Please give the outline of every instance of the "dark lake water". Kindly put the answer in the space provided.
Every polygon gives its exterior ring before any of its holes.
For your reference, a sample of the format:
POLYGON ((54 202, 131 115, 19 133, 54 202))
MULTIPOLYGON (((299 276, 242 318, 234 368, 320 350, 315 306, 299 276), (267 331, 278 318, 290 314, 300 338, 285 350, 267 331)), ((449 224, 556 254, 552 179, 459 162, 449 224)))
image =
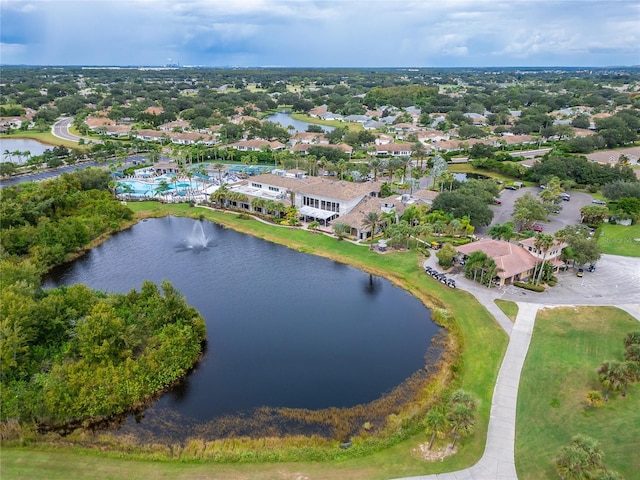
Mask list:
POLYGON ((177 419, 182 428, 212 421, 224 415, 244 414, 260 406, 320 409, 331 407, 350 407, 377 399, 425 365, 425 355, 433 338, 441 329, 431 321, 430 312, 414 297, 383 279, 326 259, 297 252, 211 223, 176 217, 146 220, 118 234, 73 263, 56 269, 45 280, 44 287, 84 283, 95 289, 125 293, 134 288, 139 289, 144 280, 171 281, 201 313, 206 320, 208 336, 207 353, 197 367, 185 380, 147 409, 142 424, 164 418, 177 419))

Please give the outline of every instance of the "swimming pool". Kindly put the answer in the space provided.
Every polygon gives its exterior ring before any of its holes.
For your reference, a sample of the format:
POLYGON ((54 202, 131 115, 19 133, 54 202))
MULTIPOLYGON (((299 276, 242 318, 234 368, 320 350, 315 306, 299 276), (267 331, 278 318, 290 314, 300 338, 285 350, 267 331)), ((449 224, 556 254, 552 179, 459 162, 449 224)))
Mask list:
POLYGON ((124 194, 136 197, 154 197, 164 193, 184 195, 191 189, 198 189, 200 183, 196 181, 191 183, 185 182, 174 183, 166 178, 159 177, 152 182, 143 182, 136 180, 123 180, 118 182, 117 191, 118 194, 124 194), (166 181, 166 188, 162 189, 162 181, 166 181))

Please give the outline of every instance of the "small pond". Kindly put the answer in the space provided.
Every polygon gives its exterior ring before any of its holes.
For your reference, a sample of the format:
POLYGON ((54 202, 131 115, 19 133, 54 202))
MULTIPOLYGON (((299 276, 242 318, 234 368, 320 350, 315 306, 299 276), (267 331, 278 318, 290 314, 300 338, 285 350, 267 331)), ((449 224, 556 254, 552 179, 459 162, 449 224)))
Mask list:
POLYGON ((29 157, 43 154, 45 150, 50 149, 51 151, 54 147, 31 139, 7 138, 2 138, 0 141, 0 153, 2 156, 0 161, 5 162, 12 162, 16 164, 22 164, 26 162, 29 157), (10 153, 5 154, 6 150, 10 153))
MULTIPOLYGON (((282 111, 268 116, 264 120, 279 124, 286 129, 290 126, 294 127, 294 132, 306 132, 308 127, 310 123, 294 119, 291 117, 289 112, 282 111)), ((319 125, 325 132, 328 132, 334 130, 334 127, 319 125)))

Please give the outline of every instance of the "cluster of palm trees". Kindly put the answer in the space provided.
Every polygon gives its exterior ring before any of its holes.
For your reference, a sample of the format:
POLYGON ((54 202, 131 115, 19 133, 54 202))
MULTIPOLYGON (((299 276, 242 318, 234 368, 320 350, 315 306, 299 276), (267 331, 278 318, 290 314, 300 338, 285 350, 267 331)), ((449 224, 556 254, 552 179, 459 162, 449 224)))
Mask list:
POLYGON ((599 381, 603 388, 605 397, 605 401, 608 401, 610 392, 621 392, 621 396, 625 397, 627 392, 627 388, 629 384, 640 380, 640 330, 629 333, 624 340, 625 349, 624 361, 607 361, 601 364, 597 371, 599 381))
POLYGON ((570 445, 562 447, 556 460, 556 470, 561 479, 568 480, 585 480, 589 479, 598 480, 620 480, 623 478, 616 472, 608 469, 604 463, 604 454, 601 449, 598 441, 585 435, 577 435, 573 437, 570 445))
POLYGON ((5 149, 3 156, 5 160, 9 162, 13 162, 13 157, 19 158, 18 164, 24 163, 25 156, 27 163, 31 156, 31 152, 27 150, 23 151, 18 150, 12 151, 5 149))
POLYGON ((475 281, 478 281, 482 284, 486 284, 489 288, 498 281, 496 277, 503 269, 499 268, 493 259, 484 252, 477 250, 479 251, 472 252, 465 260, 464 269, 464 273, 467 278, 471 278, 475 281))
POLYGON ((452 450, 460 437, 469 435, 473 431, 476 421, 476 414, 477 408, 476 401, 470 393, 463 390, 458 390, 453 393, 445 406, 435 406, 428 412, 425 418, 426 433, 431 435, 428 449, 431 450, 436 437, 444 437, 448 432, 451 436, 452 440, 450 447, 452 450))

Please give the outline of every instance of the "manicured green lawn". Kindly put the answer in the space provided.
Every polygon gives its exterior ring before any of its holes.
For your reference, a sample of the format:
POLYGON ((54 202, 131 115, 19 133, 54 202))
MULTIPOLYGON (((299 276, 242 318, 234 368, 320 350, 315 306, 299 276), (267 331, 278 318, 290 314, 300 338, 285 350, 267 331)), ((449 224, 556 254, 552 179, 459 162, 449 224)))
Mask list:
POLYGON ((494 301, 497 306, 503 311, 512 322, 515 322, 518 312, 518 307, 517 303, 500 299, 495 299, 494 301))
POLYGON ((602 224, 600 228, 600 233, 598 239, 598 243, 604 253, 608 254, 635 257, 640 257, 640 224, 628 226, 616 225, 602 224))
POLYGON ((359 131, 364 129, 361 123, 353 122, 344 122, 337 120, 324 120, 300 113, 291 113, 291 118, 313 124, 321 125, 330 126, 338 128, 347 127, 351 131, 359 131))
POLYGON ((49 145, 56 146, 62 145, 64 147, 77 149, 83 146, 79 147, 77 142, 60 139, 52 135, 50 131, 44 132, 27 131, 27 132, 20 131, 9 135, 5 134, 0 135, 0 138, 9 139, 33 139, 49 145))
POLYGON ((612 393, 610 401, 595 409, 587 409, 586 393, 591 390, 600 390, 596 371, 602 362, 609 360, 622 360, 624 353, 623 339, 627 332, 640 329, 640 323, 625 312, 612 307, 565 307, 538 312, 532 340, 522 373, 518 395, 516 438, 516 464, 519 480, 557 479, 554 460, 560 448, 569 443, 575 434, 585 434, 598 440, 605 455, 605 465, 623 475, 625 479, 639 478, 640 464, 638 434, 640 423, 640 385, 636 383, 629 389, 626 399, 612 393))
POLYGON ((76 478, 91 475, 102 478, 163 478, 270 479, 293 478, 334 479, 338 478, 361 479, 377 479, 453 471, 473 465, 481 456, 485 445, 492 395, 499 367, 507 346, 507 336, 484 307, 466 292, 445 287, 425 274, 421 266, 422 256, 417 252, 390 252, 383 255, 369 251, 367 247, 359 246, 320 234, 315 234, 297 229, 275 227, 255 220, 239 219, 237 215, 190 207, 183 204, 165 206, 155 202, 131 203, 130 207, 135 211, 161 215, 167 212, 178 215, 202 216, 233 228, 301 251, 320 255, 350 264, 369 272, 383 276, 414 294, 430 307, 447 307, 455 316, 464 348, 456 366, 458 373, 452 385, 467 390, 477 398, 479 410, 476 432, 471 438, 461 440, 457 454, 440 462, 428 463, 416 457, 411 451, 419 444, 428 440, 424 432, 374 454, 350 459, 350 450, 345 451, 344 459, 325 462, 301 462, 293 464, 262 464, 228 465, 165 461, 161 463, 135 459, 130 456, 126 460, 103 454, 87 453, 77 448, 60 450, 43 450, 35 448, 3 448, 1 459, 2 476, 8 478, 38 478, 39 474, 46 472, 46 478, 76 478))

